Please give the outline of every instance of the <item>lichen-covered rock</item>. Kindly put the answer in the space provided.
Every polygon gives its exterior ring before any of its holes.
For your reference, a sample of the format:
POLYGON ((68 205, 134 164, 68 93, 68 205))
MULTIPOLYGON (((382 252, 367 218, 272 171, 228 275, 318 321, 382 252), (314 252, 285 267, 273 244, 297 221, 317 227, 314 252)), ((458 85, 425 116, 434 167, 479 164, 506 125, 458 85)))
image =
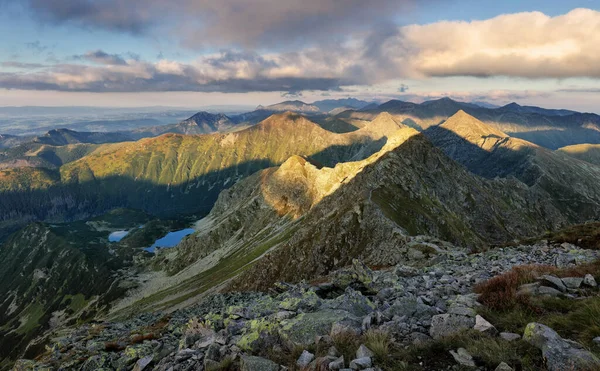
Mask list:
POLYGON ((471 328, 475 325, 475 319, 470 317, 445 313, 447 314, 442 314, 433 316, 430 329, 430 336, 435 339, 439 339, 471 328))
POLYGON ((584 349, 580 344, 570 340, 564 339, 553 330, 547 326, 537 323, 529 323, 526 327, 523 337, 524 340, 541 350, 549 371, 580 370, 596 370, 600 369, 600 360, 590 352, 584 349))
POLYGON ((299 345, 309 345, 314 343, 317 336, 322 335, 329 335, 331 331, 333 324, 338 323, 346 323, 356 325, 359 329, 361 325, 359 320, 346 311, 326 309, 317 312, 309 313, 303 313, 292 319, 283 321, 279 330, 280 335, 285 339, 299 345))
POLYGON ((358 317, 366 316, 375 310, 376 306, 367 298, 359 292, 348 286, 344 294, 328 302, 324 306, 324 308, 345 310, 358 317))
POLYGON ((279 365, 267 359, 259 357, 253 356, 242 356, 240 363, 240 371, 279 371, 280 368, 279 365))

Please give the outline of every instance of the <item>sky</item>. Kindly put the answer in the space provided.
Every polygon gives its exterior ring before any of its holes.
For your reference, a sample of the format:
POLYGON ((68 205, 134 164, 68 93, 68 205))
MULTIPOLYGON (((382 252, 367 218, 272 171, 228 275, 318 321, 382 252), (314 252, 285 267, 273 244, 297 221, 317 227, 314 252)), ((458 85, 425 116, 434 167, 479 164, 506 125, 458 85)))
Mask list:
POLYGON ((600 0, 532 0, 528 1, 446 0, 252 0, 0 0, 0 106, 171 106, 190 108, 218 104, 269 104, 288 99, 314 100, 353 97, 371 100, 398 99, 420 101, 447 96, 464 101, 484 101, 500 105, 512 102, 600 113, 600 0))

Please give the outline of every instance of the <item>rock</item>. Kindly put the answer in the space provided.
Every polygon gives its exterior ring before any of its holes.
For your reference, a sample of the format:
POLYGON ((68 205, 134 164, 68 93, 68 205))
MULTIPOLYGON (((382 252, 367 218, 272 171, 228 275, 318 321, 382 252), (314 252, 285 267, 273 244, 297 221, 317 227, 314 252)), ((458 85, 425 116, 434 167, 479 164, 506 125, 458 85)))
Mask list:
POLYGON ((540 286, 537 293, 538 295, 549 296, 558 296, 562 294, 562 292, 558 290, 551 287, 541 286, 540 286))
POLYGON ((540 288, 540 284, 539 282, 535 282, 535 283, 526 284, 519 286, 518 290, 517 291, 517 295, 530 295, 532 296, 538 294, 539 286, 540 288))
POLYGON ((597 287, 597 284, 595 278, 590 274, 586 274, 583 280, 583 284, 590 287, 597 287))
POLYGON ((329 363, 328 368, 331 370, 339 370, 343 369, 345 365, 343 355, 335 360, 329 363))
POLYGON ((341 355, 335 346, 331 346, 328 351, 327 356, 332 357, 338 357, 341 355))
POLYGON ((414 332, 408 335, 408 337, 413 345, 419 345, 423 344, 432 340, 433 339, 429 336, 423 333, 418 332, 414 332))
POLYGON ((333 310, 328 309, 310 313, 303 313, 292 319, 281 322, 280 334, 283 339, 288 340, 295 344, 303 346, 313 344, 318 336, 330 335, 334 324, 341 328, 344 324, 350 327, 360 329, 361 325, 360 321, 349 313, 341 310, 333 310))
POLYGON ((341 321, 333 324, 331 328, 330 337, 334 337, 341 334, 348 333, 353 334, 356 336, 360 336, 362 333, 362 326, 353 321, 341 321))
POLYGON ((514 341, 520 339, 521 337, 519 334, 507 332, 501 332, 499 335, 501 338, 507 341, 514 341))
POLYGON ((547 286, 553 287, 561 292, 566 292, 566 287, 560 278, 550 275, 543 275, 538 279, 541 283, 542 285, 547 286))
POLYGON ((240 371, 279 371, 280 369, 279 365, 269 360, 260 357, 252 356, 242 356, 240 363, 240 371))
POLYGON ((502 362, 496 367, 495 371, 514 371, 514 369, 504 362, 502 362))
POLYGON ((350 362, 350 368, 354 370, 362 370, 371 367, 372 363, 372 361, 370 357, 362 357, 364 358, 359 358, 355 359, 350 362))
POLYGON ((437 339, 454 334, 463 330, 470 329, 475 325, 475 319, 469 317, 451 314, 442 314, 433 316, 429 333, 432 338, 437 340, 437 339))
POLYGON ((474 329, 481 332, 490 334, 491 335, 495 335, 497 332, 496 328, 489 322, 479 315, 476 315, 475 320, 475 324, 474 329))
POLYGON ((570 289, 578 289, 581 285, 583 281, 583 278, 579 277, 565 277, 567 278, 562 278, 562 281, 567 288, 570 289))
POLYGON ((189 349, 183 349, 179 351, 178 351, 175 356, 175 361, 178 362, 182 362, 188 359, 192 358, 192 356, 200 354, 201 353, 197 350, 189 349))
POLYGON ((420 250, 413 248, 409 248, 408 252, 407 253, 407 257, 411 260, 421 260, 426 258, 426 255, 420 250))
POLYGON ((593 338, 593 340, 592 340, 595 344, 600 345, 600 336, 598 337, 593 338))
POLYGON ((137 361, 133 369, 133 371, 142 371, 152 362, 153 358, 152 356, 145 356, 137 361))
POLYGON ((409 266, 403 265, 398 265, 394 270, 394 274, 398 276, 399 277, 413 277, 419 274, 419 271, 415 268, 409 266))
POLYGON ((340 296, 325 304, 323 308, 344 310, 358 317, 363 317, 373 312, 377 307, 367 298, 359 292, 349 287, 348 287, 343 295, 340 296))
POLYGON ((450 353, 455 360, 455 361, 461 365, 468 367, 475 367, 475 362, 473 361, 473 357, 469 354, 467 350, 463 348, 459 348, 456 352, 451 350, 450 353))
POLYGON ((526 328, 523 337, 524 340, 541 350, 549 371, 578 370, 595 370, 600 369, 600 360, 576 342, 561 338, 554 330, 544 325, 537 323, 529 323, 526 328))
POLYGON ((296 363, 300 368, 302 368, 306 367, 312 362, 315 357, 315 355, 311 353, 306 350, 304 350, 298 359, 296 363))
POLYGON ((358 349, 357 348, 356 354, 356 358, 358 359, 367 357, 371 357, 370 358, 374 356, 374 352, 372 351, 367 347, 363 344, 362 343, 358 349))

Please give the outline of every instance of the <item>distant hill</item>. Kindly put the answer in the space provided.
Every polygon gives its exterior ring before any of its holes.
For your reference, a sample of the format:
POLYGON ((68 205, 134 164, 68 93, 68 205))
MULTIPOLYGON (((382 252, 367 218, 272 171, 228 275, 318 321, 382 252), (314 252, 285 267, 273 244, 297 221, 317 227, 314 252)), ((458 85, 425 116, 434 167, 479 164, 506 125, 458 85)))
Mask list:
POLYGON ((308 104, 298 100, 293 101, 286 101, 279 103, 267 106, 258 106, 256 110, 261 110, 273 112, 282 112, 289 111, 299 113, 309 114, 314 113, 319 113, 319 108, 314 105, 308 104))
POLYGON ((458 102, 448 98, 444 98, 416 104, 416 103, 393 100, 384 103, 375 108, 342 112, 335 117, 357 127, 365 121, 370 121, 378 114, 382 112, 388 112, 405 124, 419 130, 423 130, 442 123, 451 116, 462 110, 489 125, 516 138, 520 138, 553 150, 568 145, 586 143, 600 143, 600 116, 594 114, 582 113, 566 110, 556 110, 527 106, 521 106, 515 103, 497 108, 485 108, 470 103, 458 102))
POLYGON ((343 99, 333 99, 321 100, 313 102, 312 105, 318 107, 321 112, 330 112, 334 110, 342 108, 351 109, 361 109, 370 104, 371 102, 360 100, 353 98, 347 98, 343 99))
MULTIPOLYGON (((241 179, 261 169, 282 163, 293 154, 305 155, 320 164, 332 166, 339 162, 362 159, 379 150, 386 143, 385 125, 377 125, 373 131, 367 127, 350 133, 338 134, 327 131, 300 115, 288 112, 271 116, 257 125, 238 132, 188 136, 177 134, 167 134, 134 142, 101 145, 77 160, 64 164, 55 170, 36 168, 17 168, 0 170, 0 217, 38 220, 76 218, 100 212, 115 207, 131 207, 162 215, 209 211, 221 190, 229 187, 241 179), (22 178, 32 179, 26 182, 22 178)), ((388 126, 389 130, 397 130, 397 125, 393 123, 388 126)))
POLYGON ((578 144, 580 145, 575 145, 563 147, 557 150, 575 158, 600 166, 600 144, 578 144))

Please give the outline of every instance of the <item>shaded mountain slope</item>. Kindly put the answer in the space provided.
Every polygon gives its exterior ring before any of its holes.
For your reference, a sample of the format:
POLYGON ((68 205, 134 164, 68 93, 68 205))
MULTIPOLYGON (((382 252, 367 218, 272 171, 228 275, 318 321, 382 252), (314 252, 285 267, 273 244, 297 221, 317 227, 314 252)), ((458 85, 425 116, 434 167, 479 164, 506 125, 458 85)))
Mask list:
POLYGON ((335 116, 340 119, 355 125, 372 119, 381 112, 388 112, 405 125, 421 130, 443 123, 449 117, 462 110, 496 129, 518 138, 524 139, 550 149, 555 149, 572 144, 589 143, 600 143, 600 116, 588 113, 582 113, 566 110, 554 110, 528 106, 521 106, 515 103, 497 108, 487 108, 468 103, 458 102, 448 98, 437 99, 419 104, 394 100, 384 103, 375 108, 352 111, 345 111, 335 116))
POLYGON ((575 145, 563 147, 558 149, 558 151, 578 159, 600 166, 600 144, 578 144, 580 145, 575 145))
POLYGON ((222 189, 229 187, 240 179, 261 169, 282 163, 293 154, 308 156, 319 163, 330 166, 340 162, 364 158, 379 150, 387 140, 381 128, 376 125, 373 132, 367 127, 353 133, 337 134, 325 130, 300 115, 285 113, 274 115, 260 124, 240 132, 225 134, 186 136, 173 134, 132 142, 102 146, 80 159, 62 166, 56 171, 20 168, 2 172, 5 181, 0 181, 0 189, 5 190, 0 200, 0 221, 12 218, 11 211, 18 210, 20 217, 32 220, 60 220, 85 217, 116 207, 132 207, 163 215, 172 215, 178 213, 208 212, 222 189))
POLYGON ((600 199, 600 168, 558 152, 554 152, 518 138, 513 138, 461 111, 439 126, 430 128, 423 133, 436 145, 443 150, 447 155, 465 166, 474 173, 488 178, 513 176, 528 185, 548 194, 548 195, 562 211, 574 218, 597 219, 597 204, 600 199))
MULTIPOLYGON (((127 303, 118 306, 120 312, 130 310, 166 309, 183 305, 210 290, 226 285, 234 289, 265 289, 278 280, 294 281, 313 278, 327 273, 332 269, 348 265, 353 257, 374 265, 388 265, 417 260, 435 253, 427 242, 431 237, 478 249, 491 243, 503 243, 520 237, 534 235, 585 219, 577 204, 571 204, 569 210, 539 187, 529 187, 515 178, 489 180, 475 175, 448 157, 421 134, 410 128, 403 128, 390 138, 381 151, 362 161, 338 164, 333 168, 319 168, 295 155, 278 168, 266 169, 245 179, 221 194, 211 213, 197 224, 198 232, 188 237, 176 248, 158 253, 154 265, 175 275, 157 285, 150 285, 133 295, 127 303)), ((600 212, 600 202, 596 201, 594 211, 600 212)))

